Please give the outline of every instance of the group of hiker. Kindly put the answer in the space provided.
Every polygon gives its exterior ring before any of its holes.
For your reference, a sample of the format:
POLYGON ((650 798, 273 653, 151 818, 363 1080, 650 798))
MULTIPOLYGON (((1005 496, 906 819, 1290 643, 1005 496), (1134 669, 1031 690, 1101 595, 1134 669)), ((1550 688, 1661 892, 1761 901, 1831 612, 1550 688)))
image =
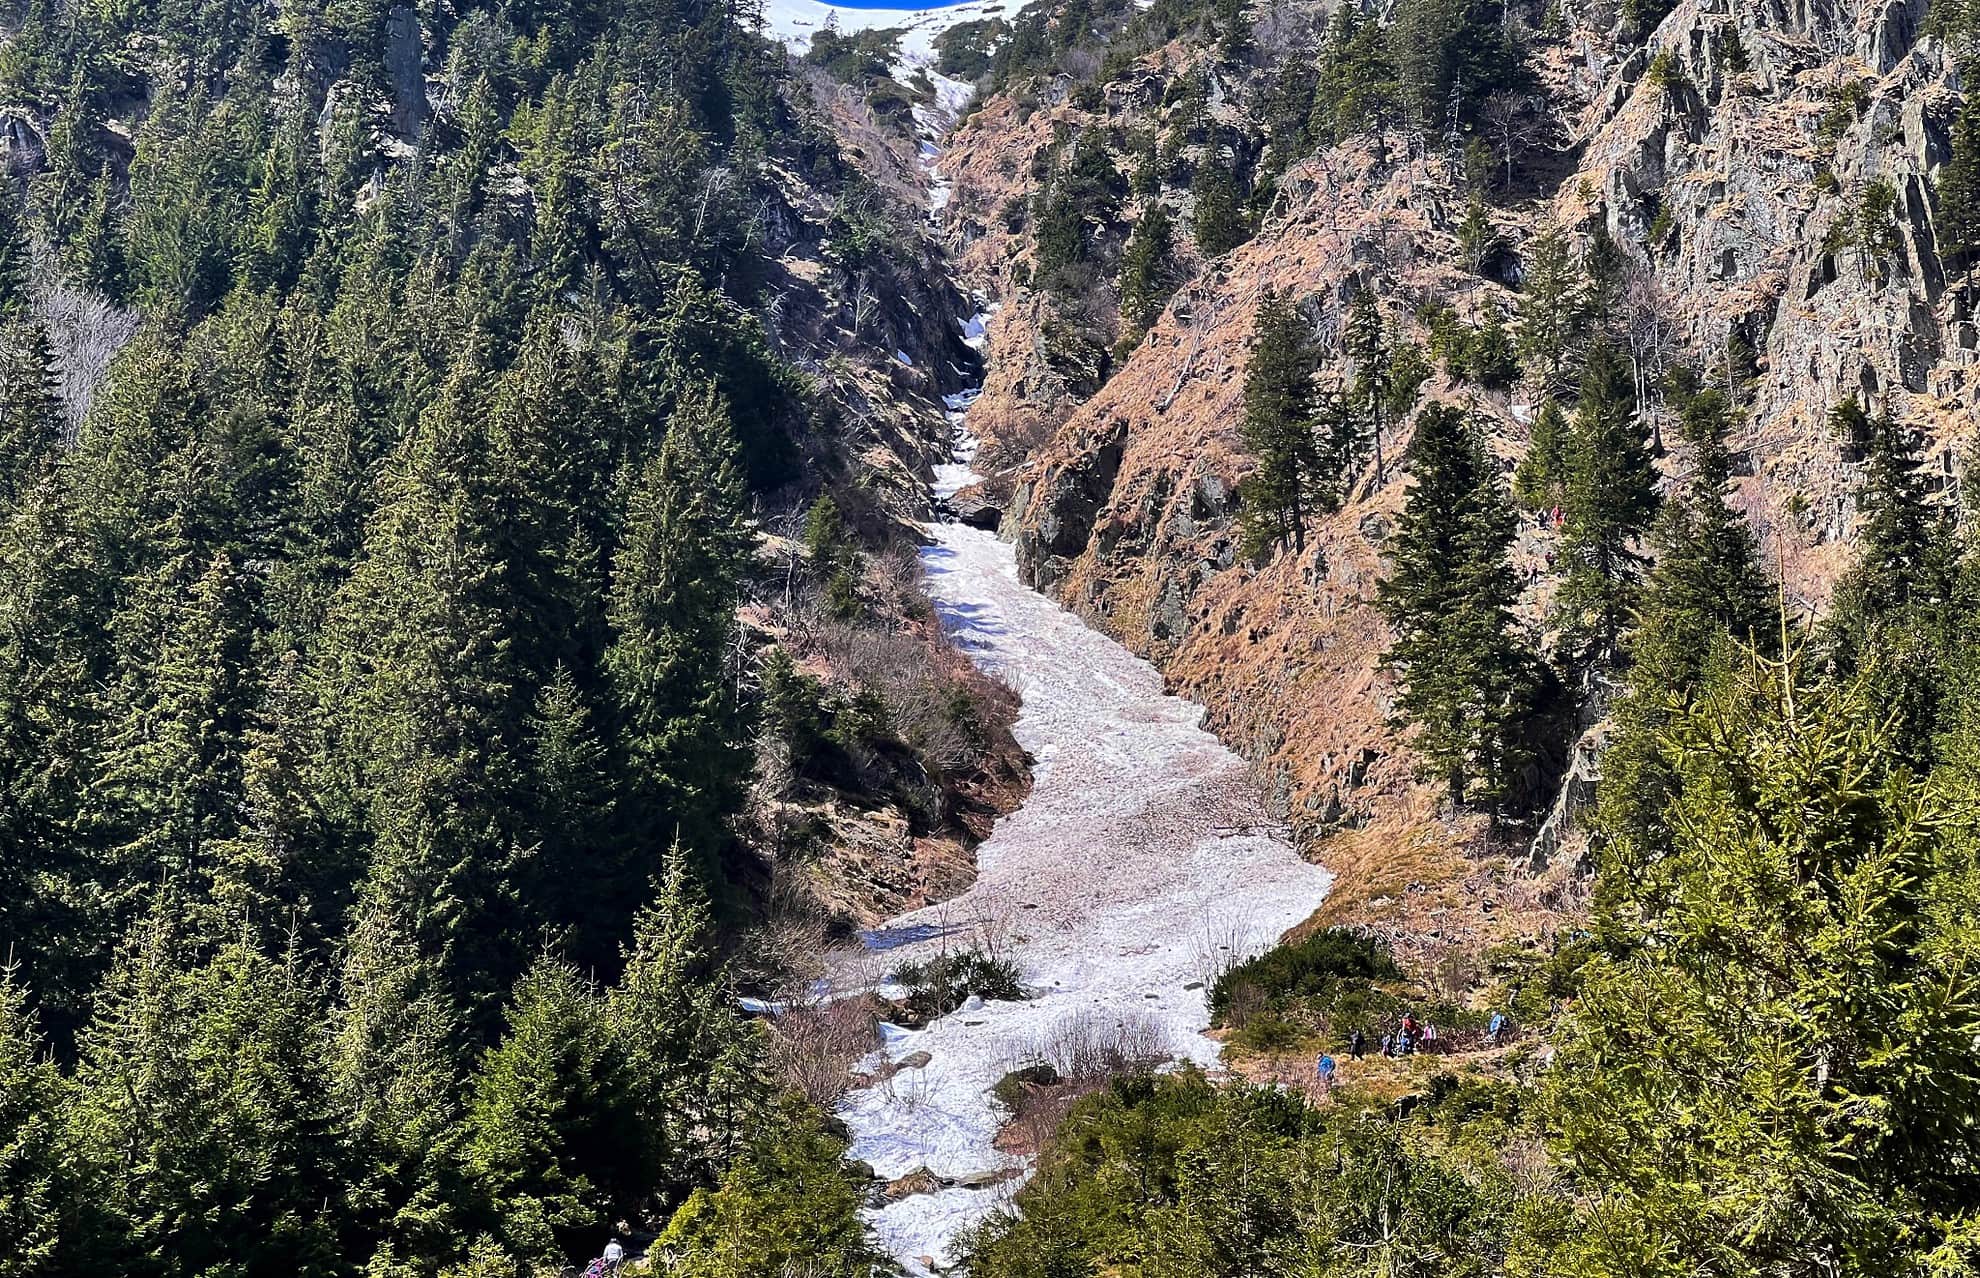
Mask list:
MULTIPOLYGON (((1438 1041, 1437 1027, 1405 1013, 1394 1031, 1382 1033, 1379 1042, 1379 1053, 1385 1057, 1409 1056, 1438 1041)), ((1339 1067, 1331 1053, 1322 1053, 1316 1060, 1316 1080, 1323 1091, 1331 1091, 1339 1067)), ((1505 1014, 1495 1010, 1491 1015, 1483 1039, 1484 1046, 1498 1046, 1511 1024, 1505 1014)), ((1348 1048, 1352 1059, 1361 1060, 1367 1052, 1368 1042, 1364 1032, 1358 1028, 1350 1033, 1348 1048)))

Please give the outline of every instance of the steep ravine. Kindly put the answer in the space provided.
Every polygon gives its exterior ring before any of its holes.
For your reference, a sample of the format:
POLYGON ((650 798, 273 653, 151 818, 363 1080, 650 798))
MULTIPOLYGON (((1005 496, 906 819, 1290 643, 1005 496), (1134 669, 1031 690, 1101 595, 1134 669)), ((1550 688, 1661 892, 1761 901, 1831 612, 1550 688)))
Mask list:
MULTIPOLYGON (((1262 948, 1317 909, 1331 881, 1327 871, 1302 860, 1268 817, 1248 766, 1201 726, 1202 708, 1166 694, 1157 671, 1020 581, 1014 548, 987 531, 943 522, 932 526, 922 560, 929 592, 948 631, 981 668, 1013 684, 1024 697, 1015 735, 1036 762, 1031 798, 978 848, 978 878, 963 896, 902 915, 863 935, 866 949, 836 972, 841 987, 867 984, 904 961, 974 944, 1016 963, 1028 995, 1023 1001, 976 1001, 918 1031, 883 1026, 883 1047, 864 1069, 883 1080, 848 1094, 840 1110, 852 1133, 851 1155, 906 1191, 870 1213, 883 1246, 916 1275, 948 1266, 957 1235, 1007 1199, 1030 1167, 994 1144, 1006 1116, 988 1093, 1008 1071, 1041 1060, 1065 1070, 1068 1055, 1099 1046, 1214 1064, 1219 1046, 1202 1035, 1209 1019, 1203 980, 1235 948, 1262 948)), ((968 483, 966 413, 958 410, 960 461, 937 475, 938 497, 968 483)))

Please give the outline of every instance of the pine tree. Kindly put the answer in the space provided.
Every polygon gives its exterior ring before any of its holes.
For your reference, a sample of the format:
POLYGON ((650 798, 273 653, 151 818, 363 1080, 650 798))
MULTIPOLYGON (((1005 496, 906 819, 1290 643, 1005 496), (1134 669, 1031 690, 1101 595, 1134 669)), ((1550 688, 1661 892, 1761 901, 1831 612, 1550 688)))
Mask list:
POLYGON ((1256 558, 1286 544, 1303 550, 1311 495, 1308 490, 1317 462, 1313 426, 1315 360, 1308 323, 1286 294, 1268 293, 1260 304, 1254 324, 1253 347, 1245 375, 1243 437, 1256 462, 1243 487, 1246 553, 1256 558))
POLYGON ((1357 4, 1337 5, 1329 21, 1307 129, 1316 143, 1333 144, 1381 126, 1394 108, 1396 92, 1395 73, 1381 24, 1364 18, 1357 4))
POLYGON ((1484 275, 1486 267, 1500 251, 1503 243, 1491 221, 1482 191, 1473 189, 1467 199, 1466 214, 1457 231, 1458 247, 1467 270, 1474 275, 1484 275))
POLYGON ((65 1177, 61 1167, 61 1107, 65 1099, 65 1081, 46 1052, 15 968, 0 968, 0 1235, 9 1241, 0 1252, 0 1278, 30 1278, 50 1271, 62 1242, 62 1224, 73 1221, 73 1207, 65 1201, 65 1177))
POLYGON ((1969 1068, 1980 994, 1964 974, 1974 952, 1980 844, 1969 812, 1957 815, 1945 792, 1921 780, 1891 738, 1884 706, 1861 682, 1809 681, 1799 661, 1769 662, 1748 654, 1729 663, 1726 682, 1671 724, 1664 749, 1678 783, 1659 843, 1611 848, 1594 917, 1595 954, 1582 966, 1543 1095, 1544 1115, 1577 1186, 1570 1217, 1547 1231, 1545 1272, 1614 1278, 1647 1273, 1787 1273, 1827 1256, 1860 1273, 1927 1273, 1938 1260, 1959 1271, 1973 1256, 1965 1216, 1976 1189, 1967 1118, 1980 1103, 1980 1083, 1969 1068))
POLYGON ((1657 510, 1658 496, 1647 431, 1637 418, 1632 374, 1623 356, 1605 342, 1598 342, 1589 354, 1569 444, 1564 503, 1566 573, 1556 605, 1562 664, 1576 671, 1615 660, 1623 630, 1634 610, 1645 559, 1636 547, 1657 510))
POLYGON ((1522 255, 1523 279, 1516 332, 1521 359, 1538 378, 1543 393, 1562 394, 1572 390, 1578 371, 1575 353, 1585 328, 1586 312, 1583 281, 1570 253, 1566 238, 1558 228, 1548 227, 1533 238, 1522 255))
POLYGON ((1955 118, 1951 140, 1951 157, 1941 171, 1936 184, 1939 206, 1936 222, 1941 228, 1941 251, 1948 257, 1980 258, 1980 97, 1970 96, 1955 118))
POLYGON ((346 1139, 358 1161, 352 1196, 360 1231, 384 1253, 430 1264, 452 1254, 467 1224, 462 1162, 465 1133, 456 1042, 462 1026, 434 968, 418 951, 397 906, 379 895, 359 904, 347 941, 339 981, 341 999, 331 1026, 331 1085, 346 1139))
POLYGON ((1227 157, 1224 146, 1213 145, 1198 166, 1191 185, 1193 205, 1192 220, 1194 239, 1198 249, 1207 257, 1220 255, 1241 244, 1249 237, 1250 229, 1243 208, 1234 159, 1227 157))
MULTIPOLYGON (((1950 513, 1931 502, 1906 430, 1885 413, 1867 424, 1868 450, 1857 504, 1864 519, 1858 534, 1858 557, 1838 584, 1824 631, 1831 659, 1842 669, 1870 678, 1895 725, 1897 745, 1923 762, 1940 727, 1941 703, 1953 656, 1967 629, 1956 587, 1956 557, 1961 544, 1950 513)), ((1860 411, 1851 399, 1838 406, 1836 417, 1844 422, 1860 411)))
POLYGON ((748 544, 734 444, 725 406, 708 390, 686 400, 676 412, 658 452, 644 467, 631 498, 624 540, 614 561, 609 617, 615 638, 604 659, 632 765, 644 791, 640 805, 628 811, 630 834, 653 855, 679 837, 705 856, 719 844, 719 818, 733 809, 748 735, 726 660, 748 544))
POLYGON ((77 1232, 68 1262, 77 1269, 146 1277, 224 1271, 248 1274, 342 1275, 337 1238, 347 1218, 340 1191, 345 1182, 329 1092, 318 994, 305 983, 300 955, 271 960, 242 943, 229 944, 201 965, 164 918, 142 920, 118 963, 84 1043, 67 1138, 87 1181, 88 1216, 77 1232))
POLYGON ((715 955, 712 913, 678 847, 663 868, 652 898, 636 918, 621 980, 607 995, 605 1013, 616 1056, 626 1072, 642 1145, 642 1183, 683 1192, 716 1175, 747 1142, 764 1089, 760 1077, 760 1046, 753 1026, 741 1018, 715 955), (736 1052, 743 1063, 740 1077, 726 1070, 736 1052))
POLYGON ((1391 375, 1391 357, 1378 304, 1372 287, 1364 285, 1354 297, 1343 333, 1343 348, 1355 363, 1354 396, 1364 417, 1367 437, 1372 440, 1378 488, 1386 482, 1383 442, 1384 410, 1394 385, 1391 375))
POLYGON ((738 1278, 745 1274, 802 1273, 820 1278, 863 1278, 886 1267, 886 1261, 876 1252, 859 1214, 863 1191, 844 1163, 843 1142, 828 1133, 819 1115, 796 1099, 788 1099, 753 1135, 746 1153, 731 1165, 714 1188, 696 1191, 674 1216, 658 1245, 674 1258, 681 1278, 738 1278))
POLYGON ((545 956, 519 981, 508 1011, 503 1041, 484 1057, 473 1082, 467 1117, 466 1168, 493 1211, 493 1223, 509 1252, 538 1264, 561 1264, 560 1234, 601 1230, 632 1209, 640 1134, 622 1063, 602 1027, 604 1010, 597 992, 568 964, 545 956))
POLYGON ((1781 622, 1775 595, 1759 565, 1757 545, 1749 527, 1726 503, 1731 466, 1725 443, 1737 411, 1718 389, 1697 389, 1695 378, 1685 377, 1673 395, 1691 464, 1683 489, 1660 509, 1650 537, 1654 562, 1643 589, 1638 624, 1627 645, 1630 666, 1626 688, 1613 713, 1614 729, 1604 756, 1596 825, 1606 842, 1658 848, 1667 840, 1660 821, 1678 782, 1665 757, 1662 740, 1676 708, 1727 677, 1729 667, 1745 649, 1777 654, 1781 622))
POLYGON ((1443 783, 1454 805, 1479 800, 1496 807, 1517 795, 1529 754, 1526 739, 1538 697, 1537 662, 1520 636, 1511 609, 1520 592, 1508 555, 1517 524, 1497 466, 1463 410, 1434 403, 1419 413, 1409 452, 1413 481, 1390 550, 1390 573, 1378 588, 1377 603, 1394 634, 1382 665, 1403 683, 1396 702, 1400 720, 1415 729, 1411 747, 1423 759, 1426 773, 1443 783))
POLYGON ((1159 315, 1175 288, 1176 267, 1173 259, 1172 222, 1165 206, 1158 200, 1151 200, 1135 223, 1124 250, 1119 284, 1120 312, 1123 323, 1121 349, 1130 351, 1159 315))
POLYGON ((1530 509, 1546 512, 1565 501, 1568 475, 1570 430, 1567 418, 1555 401, 1549 398, 1540 405, 1531 430, 1528 451, 1519 464, 1514 480, 1514 493, 1521 504, 1530 509))

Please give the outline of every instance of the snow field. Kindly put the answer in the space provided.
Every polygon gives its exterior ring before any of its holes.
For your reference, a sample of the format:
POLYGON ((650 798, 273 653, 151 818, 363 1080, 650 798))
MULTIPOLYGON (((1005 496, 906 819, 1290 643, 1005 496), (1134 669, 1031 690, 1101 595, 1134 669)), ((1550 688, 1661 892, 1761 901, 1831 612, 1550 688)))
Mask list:
MULTIPOLYGON (((1019 581, 1013 548, 987 532, 946 523, 931 528, 923 571, 943 624, 978 665, 1014 685, 1024 697, 1015 735, 1036 761, 1032 794, 977 850, 979 878, 956 900, 901 916, 865 936, 868 951, 841 974, 847 984, 868 984, 901 961, 974 945, 1015 962, 1031 996, 1023 1002, 973 1002, 917 1032, 890 1026, 866 1073, 924 1051, 929 1060, 848 1095, 839 1109, 853 1136, 850 1154, 890 1180, 926 1169, 951 1187, 903 1198, 869 1212, 877 1238, 916 1275, 929 1273, 921 1257, 949 1266, 956 1236, 1007 1201, 1029 1169, 993 1144, 1005 1116, 988 1092, 1011 1069, 1115 1037, 1160 1053, 1212 1066, 1219 1046, 1201 1035, 1209 1020, 1203 983, 1233 954, 1260 951, 1318 907, 1331 879, 1325 869, 1302 862, 1268 819, 1245 764, 1200 727, 1200 708, 1164 693, 1158 672, 1019 581)), ((975 480, 964 458, 938 476, 937 495, 975 480)))

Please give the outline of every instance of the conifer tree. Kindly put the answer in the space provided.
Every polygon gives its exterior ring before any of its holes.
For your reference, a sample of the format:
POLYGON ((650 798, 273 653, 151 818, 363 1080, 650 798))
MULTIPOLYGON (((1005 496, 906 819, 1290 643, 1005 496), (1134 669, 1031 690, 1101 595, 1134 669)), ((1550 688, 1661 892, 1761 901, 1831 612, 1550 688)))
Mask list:
POLYGON ((1624 629, 1635 608, 1645 558, 1635 547, 1656 514, 1658 496, 1647 431, 1637 418, 1632 374, 1622 354, 1603 341, 1589 352, 1569 445, 1564 503, 1566 573, 1556 605, 1562 663, 1575 671, 1615 660, 1624 629))
POLYGON ((1626 644, 1630 665, 1626 689, 1613 714, 1615 727, 1604 755, 1596 825, 1610 844, 1631 840, 1643 849, 1663 845, 1661 821, 1677 783, 1660 744, 1675 708, 1725 678, 1741 652, 1777 653, 1781 622, 1776 597, 1760 567, 1754 534, 1727 503, 1730 463, 1725 441, 1737 412, 1719 389, 1699 389, 1695 377, 1684 376, 1672 394, 1691 464, 1682 490, 1659 510, 1651 536, 1653 564, 1643 588, 1637 626, 1626 644))
MULTIPOLYGON (((1931 502, 1906 430, 1885 413, 1867 424, 1868 448, 1857 504, 1862 515, 1857 558, 1836 588, 1825 631, 1831 657, 1841 669, 1869 677, 1897 726, 1897 745, 1922 762, 1929 758, 1931 740, 1940 728, 1942 690, 1951 671, 1947 668, 1966 631, 1956 587, 1959 539, 1950 513, 1931 502)), ((1864 416, 1851 399, 1838 406, 1836 417, 1864 416)))
POLYGON ((1318 462, 1313 425, 1315 359, 1308 323, 1287 295, 1269 292, 1259 306, 1245 382, 1243 436, 1256 464, 1243 486, 1246 553, 1258 557, 1281 545, 1303 550, 1310 499, 1309 488, 1318 462))
POLYGON ((1225 147, 1213 144, 1198 166, 1191 185, 1193 205, 1192 222, 1195 244, 1206 257, 1219 255, 1243 243, 1250 233, 1242 202, 1234 159, 1227 156, 1225 147))
POLYGON ((65 1098, 65 1082, 44 1046, 14 967, 0 968, 0 1236, 9 1241, 0 1252, 0 1278, 30 1278, 50 1271, 61 1243, 61 1227, 73 1220, 73 1208, 64 1201, 65 1187, 61 1163, 61 1107, 65 1098))
POLYGON ((1789 1273, 1822 1256, 1865 1273, 1928 1273, 1936 1262, 1962 1269, 1973 1254, 1967 1214, 1976 1188, 1967 1123, 1980 1095, 1969 1061, 1980 996, 1964 974, 1974 949, 1980 845, 1970 817, 1915 773, 1891 737, 1886 709, 1862 682, 1809 681, 1799 661, 1774 662, 1747 655, 1729 663, 1726 682, 1671 724, 1664 745, 1677 786, 1660 842, 1611 848, 1594 919, 1596 954, 1582 967, 1544 1093, 1545 1116, 1577 1186, 1571 1218, 1548 1230, 1544 1272, 1603 1276, 1662 1272, 1789 1273))
POLYGON ((1401 721, 1415 729, 1411 747, 1423 758, 1426 773, 1443 784, 1453 805, 1479 800, 1496 807, 1517 794, 1529 753, 1526 741, 1538 690, 1537 662, 1520 635, 1511 610, 1520 590, 1508 556, 1516 521, 1497 466, 1463 410, 1434 403, 1419 414, 1409 453, 1413 481, 1390 550, 1390 572, 1378 588, 1377 602, 1394 635, 1382 663, 1403 685, 1396 702, 1401 721))
POLYGON ((684 1191, 715 1176, 746 1142, 763 1086, 758 1078, 760 1051, 754 1028, 739 1016, 713 949, 713 921, 707 902, 678 846, 661 872, 651 898, 636 917, 621 979, 606 998, 605 1014, 616 1053, 629 1078, 630 1094, 642 1142, 643 1183, 684 1191), (739 1078, 726 1071, 736 1052, 744 1063, 739 1078))
POLYGON ((1482 191, 1474 188, 1467 198, 1466 214, 1457 231, 1458 247, 1467 270, 1476 275, 1484 275, 1486 266, 1498 252, 1501 246, 1501 240, 1491 221, 1482 191))
POLYGON ((1540 405, 1531 430, 1528 452, 1521 460, 1514 477, 1514 493, 1518 500, 1529 509, 1545 512, 1565 502, 1568 482, 1570 429, 1568 420, 1556 401, 1549 397, 1540 405))
POLYGON ((1578 373, 1576 349, 1585 328, 1586 309, 1582 276, 1572 257, 1564 233, 1551 226, 1532 238, 1522 255, 1521 297, 1516 332, 1521 359, 1538 379, 1543 394, 1563 394, 1573 389, 1578 373))
POLYGON ((742 492, 726 408, 710 389, 691 394, 677 409, 658 452, 644 467, 631 498, 624 540, 614 561, 609 617, 615 639, 603 658, 643 802, 628 812, 634 839, 655 855, 679 837, 704 856, 719 842, 718 820, 733 808, 747 736, 742 711, 727 666, 727 649, 735 627, 734 611, 748 544, 742 520, 742 492))
POLYGON ((469 1221, 462 1163, 465 1129, 456 1041, 462 1026, 432 964, 419 954, 396 903, 380 892, 358 905, 339 975, 340 999, 331 1024, 331 1086, 347 1142, 358 1161, 352 1202, 359 1229, 383 1253, 410 1261, 438 1262, 452 1253, 469 1221))
POLYGON ((1150 200, 1135 224, 1124 250, 1119 285, 1123 351, 1131 349, 1157 318, 1174 290, 1176 267, 1173 259, 1172 224, 1166 208, 1159 200, 1150 200))
POLYGON ((1383 442, 1384 410, 1394 384, 1391 375, 1391 353, 1385 336, 1382 316, 1372 287, 1365 285, 1354 296, 1343 334, 1343 347, 1356 365, 1354 396, 1364 417, 1367 438, 1371 439, 1375 459, 1377 488, 1386 482, 1383 442))
POLYGON ((562 1263, 561 1240, 604 1228, 633 1206, 640 1133, 622 1063, 602 1025, 604 1008, 595 990, 567 963, 545 956, 518 983, 506 1017, 506 1031, 501 1043, 484 1057, 473 1083, 468 1109, 467 1169, 492 1210, 492 1221, 509 1252, 538 1264, 562 1263))
POLYGON ((85 1039, 66 1139, 86 1178, 87 1218, 77 1229, 75 1267, 147 1278, 224 1270, 249 1274, 341 1275, 337 1236, 347 1217, 341 1152, 330 1105, 319 998, 305 982, 299 954, 273 960, 236 941, 201 965, 165 919, 154 915, 138 924, 85 1039))
POLYGON ((1942 226, 1942 251, 1949 257, 1980 258, 1980 97, 1969 96, 1954 120, 1951 141, 1951 157, 1941 171, 1936 184, 1940 207, 1935 221, 1942 226))
POLYGON ((747 1152, 733 1163, 714 1188, 697 1190, 675 1215, 658 1244, 676 1259, 681 1278, 738 1278, 743 1274, 801 1272, 821 1278, 864 1278, 887 1265, 873 1247, 860 1216, 861 1188, 845 1167, 842 1142, 827 1132, 817 1116, 789 1099, 751 1135, 747 1152))

